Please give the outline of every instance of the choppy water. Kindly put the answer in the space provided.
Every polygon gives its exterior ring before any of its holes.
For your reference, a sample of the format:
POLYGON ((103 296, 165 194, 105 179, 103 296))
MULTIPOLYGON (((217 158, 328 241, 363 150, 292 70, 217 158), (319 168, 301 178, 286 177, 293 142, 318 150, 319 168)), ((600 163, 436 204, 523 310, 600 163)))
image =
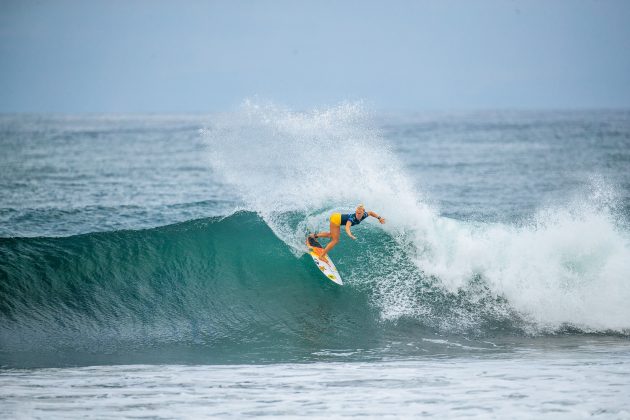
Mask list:
POLYGON ((613 347, 608 350, 611 357, 606 361, 580 348, 557 352, 551 357, 544 351, 520 352, 512 357, 448 358, 344 363, 336 361, 301 364, 241 365, 164 365, 106 366, 7 372, 0 379, 7 402, 0 410, 5 417, 61 414, 65 417, 80 417, 84 414, 166 418, 186 416, 195 418, 304 416, 321 417, 326 415, 397 418, 403 417, 532 418, 627 418, 630 414, 627 403, 627 386, 630 369, 627 358, 617 353, 627 351, 613 347))
POLYGON ((246 103, 239 111, 209 116, 0 116, 0 413, 10 416, 148 415, 157 417, 251 415, 414 415, 500 417, 630 417, 630 225, 630 111, 436 113, 412 115, 373 115, 354 104, 298 113, 274 106, 246 103), (325 228, 330 211, 350 211, 359 201, 388 218, 384 227, 370 220, 352 229, 358 240, 352 243, 344 237, 332 255, 346 285, 341 288, 326 282, 303 251, 304 234, 325 228))

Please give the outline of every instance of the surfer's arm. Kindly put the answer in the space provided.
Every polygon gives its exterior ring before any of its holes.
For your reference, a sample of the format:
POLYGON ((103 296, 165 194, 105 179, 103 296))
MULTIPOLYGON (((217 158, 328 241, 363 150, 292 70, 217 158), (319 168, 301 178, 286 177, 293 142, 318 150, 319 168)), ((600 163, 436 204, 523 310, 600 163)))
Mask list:
POLYGON ((368 211, 368 215, 374 217, 378 219, 381 224, 384 224, 385 222, 385 218, 381 217, 377 214, 372 211, 368 211))
POLYGON ((348 221, 345 226, 345 228, 347 235, 353 239, 355 239, 357 238, 353 236, 350 229, 351 223, 352 222, 348 221))

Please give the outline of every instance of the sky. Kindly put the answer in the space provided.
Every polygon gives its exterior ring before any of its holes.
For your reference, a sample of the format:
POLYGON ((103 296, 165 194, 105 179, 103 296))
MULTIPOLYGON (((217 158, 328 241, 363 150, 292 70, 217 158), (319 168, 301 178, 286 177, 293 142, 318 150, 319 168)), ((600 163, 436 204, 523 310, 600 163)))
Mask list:
POLYGON ((250 97, 300 110, 359 100, 378 110, 544 109, 630 108, 630 0, 564 0, 306 1, 206 1, 112 0, 70 1, 0 0, 0 112, 120 113, 157 112, 179 113, 229 111, 250 97))

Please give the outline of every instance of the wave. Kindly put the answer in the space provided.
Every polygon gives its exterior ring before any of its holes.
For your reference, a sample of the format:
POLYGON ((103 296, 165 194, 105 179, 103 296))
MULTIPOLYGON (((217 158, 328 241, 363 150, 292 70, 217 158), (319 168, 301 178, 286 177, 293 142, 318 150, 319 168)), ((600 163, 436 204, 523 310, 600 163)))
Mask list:
MULTIPOLYGON (((0 354, 5 363, 28 360, 70 358, 79 353, 110 358, 122 352, 127 363, 133 351, 155 351, 163 356, 170 347, 177 356, 193 350, 202 353, 207 361, 241 361, 254 356, 265 359, 296 357, 325 349, 380 349, 392 342, 411 342, 437 334, 463 333, 485 337, 499 334, 526 335, 534 326, 525 314, 519 313, 504 296, 497 296, 482 275, 471 276, 467 285, 454 293, 445 289, 439 280, 417 269, 412 255, 394 238, 373 227, 364 228, 358 243, 340 243, 333 255, 347 285, 339 287, 323 277, 306 254, 297 255, 253 212, 238 212, 228 217, 203 219, 147 230, 96 233, 62 238, 0 238, 0 354), (393 321, 391 312, 401 311, 393 321), (415 307, 413 314, 404 308, 415 307)), ((294 214, 295 222, 304 215, 294 214)))
MULTIPOLYGON (((203 219, 147 230, 96 233, 60 238, 0 238, 0 301, 2 349, 14 351, 46 347, 61 348, 111 349, 120 344, 147 345, 181 342, 218 344, 222 342, 243 343, 261 340, 269 345, 284 340, 311 340, 324 331, 329 344, 357 345, 382 328, 380 313, 373 300, 375 290, 369 284, 386 274, 380 266, 392 271, 396 265, 364 260, 366 242, 358 248, 340 245, 335 253, 339 268, 347 277, 348 287, 340 288, 323 277, 305 254, 297 257, 254 212, 238 212, 228 217, 203 219)), ((398 259, 397 263, 409 264, 387 248, 394 243, 391 237, 382 237, 375 229, 363 238, 376 253, 398 259)), ((438 312, 447 313, 449 308, 441 308, 438 312)), ((425 299, 430 295, 426 289, 423 295, 425 299)), ((428 321, 424 328, 432 328, 428 321)))
MULTIPOLYGON (((0 301, 2 350, 13 352, 45 348, 67 348, 94 351, 112 351, 121 346, 149 346, 173 343, 244 343, 263 338, 271 343, 293 335, 300 330, 315 331, 323 327, 317 313, 327 310, 339 320, 339 326, 350 325, 354 319, 343 307, 358 307, 353 301, 360 298, 352 294, 330 295, 331 291, 323 288, 320 276, 307 261, 296 259, 256 215, 249 213, 238 213, 225 219, 215 218, 193 221, 149 230, 97 233, 61 238, 16 238, 0 240, 0 301)), ((304 339, 309 335, 296 333, 304 339)))
POLYGON ((390 349, 395 343, 405 349, 425 350, 410 345, 435 334, 480 337, 564 332, 630 334, 630 243, 627 226, 615 207, 614 190, 595 181, 589 193, 564 206, 541 209, 531 220, 513 225, 456 220, 442 216, 412 180, 359 105, 350 104, 301 114, 273 106, 249 104, 242 111, 217 119, 203 132, 209 146, 209 160, 214 172, 240 196, 246 210, 228 216, 201 219, 151 229, 104 232, 58 238, 0 238, 0 355, 5 363, 22 365, 46 363, 54 356, 75 364, 74 352, 91 355, 91 362, 105 357, 130 363, 131 355, 152 352, 152 360, 180 361, 188 355, 197 361, 231 361, 299 359, 326 349, 390 349), (351 211, 359 201, 389 219, 384 226, 368 221, 353 229, 358 241, 349 243, 344 236, 332 255, 346 285, 340 288, 326 280, 304 253, 304 235, 327 228, 330 211, 351 211))

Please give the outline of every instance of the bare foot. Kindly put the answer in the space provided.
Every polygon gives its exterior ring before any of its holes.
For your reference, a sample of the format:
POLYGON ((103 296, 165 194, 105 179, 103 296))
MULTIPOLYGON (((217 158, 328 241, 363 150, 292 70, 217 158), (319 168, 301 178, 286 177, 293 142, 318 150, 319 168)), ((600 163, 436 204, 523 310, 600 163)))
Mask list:
POLYGON ((329 264, 329 263, 325 255, 321 255, 323 256, 318 256, 318 259, 323 262, 327 264, 329 264))

